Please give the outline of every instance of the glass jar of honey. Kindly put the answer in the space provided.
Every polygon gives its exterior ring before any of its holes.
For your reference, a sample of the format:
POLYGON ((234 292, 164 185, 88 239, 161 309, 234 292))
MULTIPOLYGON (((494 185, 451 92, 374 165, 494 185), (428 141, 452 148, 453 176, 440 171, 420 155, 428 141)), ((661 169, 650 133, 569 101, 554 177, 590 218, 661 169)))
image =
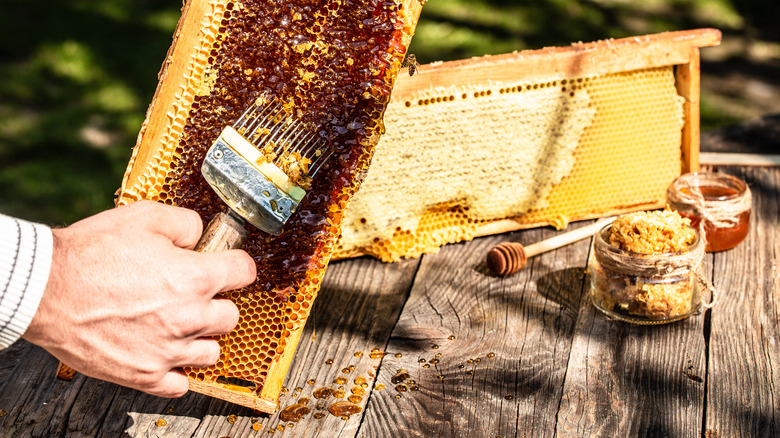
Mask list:
POLYGON ((723 173, 704 172, 683 174, 674 181, 667 190, 667 203, 669 208, 692 220, 691 224, 699 230, 706 243, 706 251, 713 252, 731 249, 745 239, 749 230, 751 203, 751 193, 746 183, 740 179, 723 173))

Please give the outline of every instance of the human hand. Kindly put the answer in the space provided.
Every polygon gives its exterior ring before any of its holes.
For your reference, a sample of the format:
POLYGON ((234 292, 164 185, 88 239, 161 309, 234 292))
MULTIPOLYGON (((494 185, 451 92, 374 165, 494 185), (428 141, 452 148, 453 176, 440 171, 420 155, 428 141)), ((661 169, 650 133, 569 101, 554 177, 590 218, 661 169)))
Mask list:
POLYGON ((230 332, 238 323, 238 309, 231 301, 215 296, 220 292, 247 286, 256 279, 256 265, 248 254, 240 250, 206 253, 192 251, 202 232, 202 221, 196 213, 186 209, 145 201, 106 211, 78 222, 66 228, 53 230, 54 248, 50 277, 38 309, 23 338, 44 348, 66 364, 87 375, 165 397, 178 397, 187 392, 188 381, 180 366, 206 367, 218 361, 220 351, 219 343, 210 337, 230 332))

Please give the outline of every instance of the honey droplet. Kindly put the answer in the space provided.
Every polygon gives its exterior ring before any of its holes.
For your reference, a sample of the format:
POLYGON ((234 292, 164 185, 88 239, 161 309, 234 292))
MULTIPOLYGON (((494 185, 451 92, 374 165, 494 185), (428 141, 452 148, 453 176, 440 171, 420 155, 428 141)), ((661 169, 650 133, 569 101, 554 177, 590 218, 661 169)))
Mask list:
POLYGON ((509 394, 504 397, 507 400, 513 400, 513 395, 509 394))
POLYGON ((348 381, 349 380, 344 377, 342 377, 340 376, 335 379, 333 383, 340 385, 343 385, 347 383, 348 381))
POLYGON ((400 358, 404 356, 403 355, 402 353, 396 353, 395 356, 396 358, 400 358))
POLYGON ((386 353, 376 348, 375 348, 370 352, 369 357, 372 359, 379 359, 383 358, 386 353))
POLYGON ((349 416, 345 416, 347 415, 341 417, 341 419, 345 421, 349 420, 349 416))
POLYGON ((401 395, 400 394, 396 394, 395 397, 396 399, 400 399, 401 397, 401 395))
POLYGON ((366 384, 366 379, 363 377, 358 377, 354 380, 354 384, 363 386, 362 385, 366 384))
POLYGON ((334 359, 327 359, 325 362, 326 365, 332 365, 334 361, 332 360, 334 359))
POLYGON ((313 418, 318 420, 321 419, 325 417, 325 414, 321 412, 317 412, 313 414, 313 418))
POLYGON ((439 349, 439 345, 434 345, 433 344, 432 349, 435 350, 439 349))
POLYGON ((471 364, 475 362, 474 361, 473 359, 469 359, 468 358, 467 363, 471 364))
POLYGON ((481 361, 481 359, 479 358, 475 358, 474 361, 476 363, 480 363, 481 361))
POLYGON ((398 369, 400 370, 397 370, 396 374, 392 376, 391 381, 393 384, 397 384, 402 382, 409 378, 411 376, 410 375, 407 370, 403 369, 398 369))
POLYGON ((346 368, 342 369, 342 371, 344 374, 349 374, 351 372, 350 368, 346 368))
POLYGON ((437 353, 435 356, 436 358, 440 358, 442 355, 441 353, 437 353))
POLYGON ((309 379, 307 382, 308 385, 312 386, 316 384, 316 381, 313 379, 309 379))
POLYGON ((408 389, 407 385, 403 384, 399 384, 394 388, 399 392, 406 392, 408 389))
POLYGON ((429 369, 427 368, 430 368, 430 364, 425 364, 424 363, 423 368, 429 369))
POLYGON ((439 362, 439 360, 437 359, 432 359, 429 361, 431 365, 437 365, 439 362))
POLYGON ((467 369, 466 374, 470 375, 474 375, 474 370, 468 370, 467 369))
POLYGON ((254 431, 258 431, 262 428, 262 424, 258 422, 254 422, 253 424, 252 422, 252 428, 254 431))
POLYGON ((237 416, 234 414, 232 414, 227 417, 227 422, 231 424, 235 423, 237 420, 237 416))
POLYGON ((285 425, 280 424, 278 425, 277 425, 276 429, 279 431, 283 431, 285 429, 285 425))
POLYGON ((384 389, 385 387, 385 385, 380 383, 378 384, 377 384, 375 388, 376 390, 380 390, 380 391, 384 389))
POLYGON ((310 412, 310 408, 302 403, 296 403, 285 408, 280 412, 279 417, 282 421, 287 422, 298 422, 302 417, 310 412))
POLYGON ((426 359, 422 358, 421 357, 418 361, 418 363, 425 363, 426 361, 426 359))
POLYGON ((441 375, 437 376, 439 380, 443 380, 445 379, 445 375, 441 375))
POLYGON ((301 387, 296 387, 295 390, 296 392, 300 392, 304 389, 301 387))
POLYGON ((352 371, 353 371, 357 368, 353 365, 349 365, 348 368, 352 371))
POLYGON ((357 351, 354 353, 354 357, 355 357, 359 358, 363 356, 363 352, 361 351, 357 351))
POLYGON ((415 385, 409 387, 410 391, 416 392, 419 391, 419 386, 415 385))
POLYGON ((453 335, 451 335, 447 338, 450 340, 451 340, 451 341, 456 339, 457 338, 453 335))
POLYGON ((354 395, 351 395, 347 398, 350 402, 358 404, 359 403, 362 401, 362 396, 353 394, 354 395))
POLYGON ((361 412, 362 408, 356 404, 348 401, 339 401, 328 407, 328 411, 333 415, 337 417, 348 417, 354 414, 361 412))
POLYGON ((458 364, 458 368, 463 369, 461 368, 465 368, 465 365, 464 364, 460 364, 459 366, 458 364))
POLYGON ((488 353, 487 357, 489 358, 493 358, 495 357, 495 353, 491 352, 492 353, 488 353))
POLYGON ((156 426, 159 427, 163 427, 167 425, 167 421, 164 419, 158 419, 155 423, 156 426))
POLYGON ((359 386, 354 386, 356 387, 351 388, 351 393, 358 395, 362 395, 361 396, 365 394, 365 389, 359 386))
POLYGON ((282 393, 287 393, 289 392, 289 388, 285 387, 282 387, 281 390, 282 393))
POLYGON ((334 389, 330 387, 322 387, 320 388, 319 388, 313 392, 313 396, 318 399, 323 399, 327 398, 333 394, 334 393, 334 389))
POLYGON ((335 393, 333 394, 335 398, 343 398, 345 395, 345 393, 343 389, 339 389, 333 392, 335 393))
POLYGON ((301 397, 298 402, 298 403, 306 405, 308 405, 310 401, 310 399, 306 397, 301 397))

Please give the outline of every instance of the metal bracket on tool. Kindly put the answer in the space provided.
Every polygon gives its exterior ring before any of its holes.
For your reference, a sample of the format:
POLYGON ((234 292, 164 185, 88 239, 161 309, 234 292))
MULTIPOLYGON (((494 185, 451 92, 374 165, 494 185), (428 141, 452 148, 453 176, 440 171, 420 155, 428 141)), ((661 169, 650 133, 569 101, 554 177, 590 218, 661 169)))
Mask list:
POLYGON ((209 150, 204 161, 201 169, 203 176, 224 202, 232 209, 256 227, 273 235, 281 234, 283 226, 298 206, 298 203, 268 179, 255 167, 230 147, 220 136, 209 150))

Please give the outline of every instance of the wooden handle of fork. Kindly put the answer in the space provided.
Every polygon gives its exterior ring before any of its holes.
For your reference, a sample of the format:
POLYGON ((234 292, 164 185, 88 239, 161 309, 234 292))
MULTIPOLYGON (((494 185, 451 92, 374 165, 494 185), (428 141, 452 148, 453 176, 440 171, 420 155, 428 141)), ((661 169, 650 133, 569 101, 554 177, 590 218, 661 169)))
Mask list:
POLYGON ((521 243, 511 242, 504 242, 495 246, 487 255, 486 260, 488 267, 493 274, 499 276, 507 276, 520 270, 526 265, 527 259, 536 255, 556 249, 591 236, 613 221, 614 217, 598 220, 594 223, 577 229, 525 247, 521 243))
POLYGON ((199 241, 194 249, 199 252, 213 252, 239 248, 243 247, 248 234, 244 226, 244 221, 234 213, 228 213, 220 212, 212 219, 206 227, 199 241))

